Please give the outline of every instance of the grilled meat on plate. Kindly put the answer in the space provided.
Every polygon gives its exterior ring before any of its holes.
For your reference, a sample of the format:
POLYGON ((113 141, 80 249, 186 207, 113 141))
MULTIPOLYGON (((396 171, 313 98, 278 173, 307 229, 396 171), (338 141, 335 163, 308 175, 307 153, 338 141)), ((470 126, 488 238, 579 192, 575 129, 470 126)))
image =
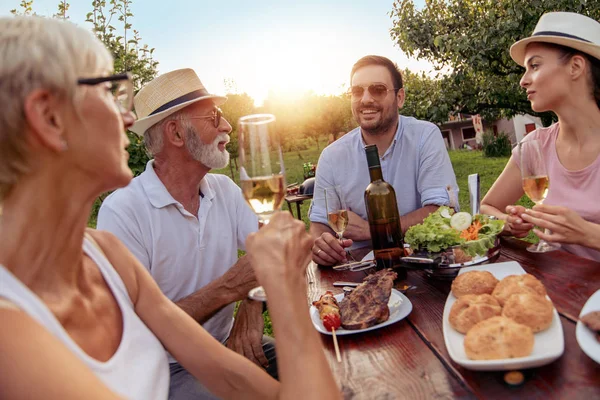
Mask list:
POLYGON ((397 278, 397 273, 389 269, 385 269, 366 277, 362 283, 350 293, 346 295, 340 303, 341 322, 342 328, 351 330, 364 329, 385 321, 389 319, 389 312, 388 303, 393 285, 393 281, 397 278))

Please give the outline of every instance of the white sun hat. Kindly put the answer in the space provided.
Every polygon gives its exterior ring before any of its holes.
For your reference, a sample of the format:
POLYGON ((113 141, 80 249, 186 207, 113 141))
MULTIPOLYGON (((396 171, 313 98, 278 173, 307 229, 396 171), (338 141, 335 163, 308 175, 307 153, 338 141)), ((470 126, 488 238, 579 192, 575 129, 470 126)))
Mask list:
POLYGON ((597 59, 600 59, 600 23, 591 18, 580 14, 568 12, 551 12, 543 15, 538 22, 532 35, 513 44, 510 49, 510 54, 513 60, 524 67, 525 48, 529 43, 538 42, 557 44, 575 49, 587 54, 597 59))
POLYGON ((227 99, 226 97, 210 94, 206 89, 193 69, 179 69, 161 75, 156 78, 144 86, 137 94, 134 98, 134 106, 138 119, 129 129, 139 135, 142 136, 147 129, 165 118, 189 105, 202 100, 212 99, 216 106, 223 104, 227 99))

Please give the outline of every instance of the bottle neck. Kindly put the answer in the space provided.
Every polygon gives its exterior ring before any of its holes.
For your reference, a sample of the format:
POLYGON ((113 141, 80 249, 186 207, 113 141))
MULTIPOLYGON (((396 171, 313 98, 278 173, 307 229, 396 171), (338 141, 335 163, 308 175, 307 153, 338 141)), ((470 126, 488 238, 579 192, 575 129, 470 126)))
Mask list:
POLYGON ((369 168, 369 175, 370 173, 371 182, 381 181, 383 180, 382 171, 380 166, 373 166, 369 168))

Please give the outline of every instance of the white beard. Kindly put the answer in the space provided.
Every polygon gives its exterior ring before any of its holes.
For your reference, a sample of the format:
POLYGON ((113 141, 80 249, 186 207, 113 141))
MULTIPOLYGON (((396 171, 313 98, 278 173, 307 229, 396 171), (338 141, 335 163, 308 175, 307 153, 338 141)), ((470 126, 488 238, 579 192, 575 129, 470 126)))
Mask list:
POLYGON ((192 129, 186 129, 186 147, 193 158, 201 163, 205 166, 211 169, 217 169, 224 168, 229 162, 230 155, 226 150, 220 151, 218 147, 218 143, 223 141, 228 142, 230 137, 225 133, 219 134, 212 143, 208 144, 203 143, 198 136, 196 131, 193 127, 192 129))

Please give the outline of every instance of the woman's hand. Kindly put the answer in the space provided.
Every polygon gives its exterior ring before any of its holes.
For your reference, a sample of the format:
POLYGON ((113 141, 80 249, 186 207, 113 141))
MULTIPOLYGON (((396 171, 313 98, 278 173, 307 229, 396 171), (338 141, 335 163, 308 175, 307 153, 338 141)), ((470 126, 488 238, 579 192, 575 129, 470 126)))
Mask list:
POLYGON ((305 224, 301 221, 294 219, 289 212, 279 212, 274 214, 269 223, 261 228, 258 232, 250 234, 246 242, 248 254, 252 259, 252 264, 259 282, 268 289, 269 283, 280 285, 295 284, 299 281, 305 282, 304 272, 311 258, 311 248, 313 244, 313 239, 306 231, 305 224))
POLYGON ((518 238, 522 238, 527 236, 530 230, 534 228, 533 224, 525 222, 523 219, 523 215, 526 211, 526 207, 515 205, 508 205, 505 210, 507 215, 505 220, 504 231, 505 232, 513 236, 518 238))
POLYGON ((597 249, 600 245, 589 240, 597 236, 599 226, 583 219, 574 211, 566 207, 545 205, 536 205, 530 210, 526 210, 522 217, 526 221, 532 224, 551 231, 552 232, 547 234, 536 229, 534 231, 540 238, 549 242, 576 244, 597 249))

